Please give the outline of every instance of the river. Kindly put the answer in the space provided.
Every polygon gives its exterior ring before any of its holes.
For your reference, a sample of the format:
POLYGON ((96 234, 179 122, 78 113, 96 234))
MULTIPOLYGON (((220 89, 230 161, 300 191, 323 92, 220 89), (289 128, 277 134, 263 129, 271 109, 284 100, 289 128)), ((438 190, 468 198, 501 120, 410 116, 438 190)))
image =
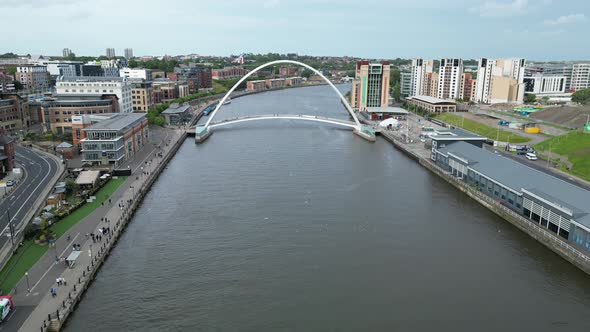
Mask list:
MULTIPOLYGON (((417 164, 382 139, 372 144, 341 128, 325 124, 279 120, 235 124, 218 130, 201 146, 187 139, 146 198, 69 322, 65 331, 354 331, 363 330, 446 331, 567 331, 588 329, 590 309, 590 277, 417 164)), ((328 85, 275 91, 235 99, 221 110, 217 119, 253 114, 306 114, 348 119, 347 113, 328 85)))

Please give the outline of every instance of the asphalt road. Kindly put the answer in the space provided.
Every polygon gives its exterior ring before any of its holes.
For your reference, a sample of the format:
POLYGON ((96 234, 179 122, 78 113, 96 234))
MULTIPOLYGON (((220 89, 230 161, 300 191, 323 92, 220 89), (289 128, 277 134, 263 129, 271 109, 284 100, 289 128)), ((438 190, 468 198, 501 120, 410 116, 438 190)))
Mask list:
POLYGON ((32 149, 16 146, 16 157, 17 167, 21 167, 24 171, 23 176, 20 181, 17 188, 13 190, 11 194, 4 198, 0 203, 0 230, 2 230, 2 236, 0 236, 0 246, 4 245, 7 241, 10 241, 10 234, 8 224, 8 215, 10 215, 10 220, 17 229, 38 197, 50 182, 59 169, 59 165, 54 159, 32 149))

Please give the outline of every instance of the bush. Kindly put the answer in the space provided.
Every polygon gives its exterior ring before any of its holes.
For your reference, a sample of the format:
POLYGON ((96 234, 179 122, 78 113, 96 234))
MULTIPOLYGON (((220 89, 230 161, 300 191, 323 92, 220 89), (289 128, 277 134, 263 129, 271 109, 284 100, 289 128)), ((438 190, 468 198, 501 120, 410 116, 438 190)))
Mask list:
POLYGON ((33 238, 38 234, 39 230, 39 229, 38 225, 34 224, 31 223, 26 226, 23 232, 23 235, 25 240, 29 240, 33 238))

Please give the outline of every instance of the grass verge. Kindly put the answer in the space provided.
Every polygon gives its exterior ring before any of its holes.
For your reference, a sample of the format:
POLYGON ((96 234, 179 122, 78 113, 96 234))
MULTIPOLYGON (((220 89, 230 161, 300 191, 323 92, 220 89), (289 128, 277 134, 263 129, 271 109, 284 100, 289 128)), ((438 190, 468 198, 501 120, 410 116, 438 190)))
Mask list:
MULTIPOLYGON (((45 254, 48 249, 47 245, 43 246, 35 244, 33 240, 28 240, 23 242, 23 246, 19 248, 17 253, 11 257, 0 273, 0 288, 4 294, 9 293, 30 268, 45 254)), ((112 179, 106 184, 95 194, 96 198, 92 203, 87 203, 82 206, 55 224, 51 226, 51 231, 59 238, 77 223, 89 215, 113 194, 125 181, 127 177, 119 177, 116 179, 112 179)))
POLYGON ((498 128, 479 123, 469 119, 463 119, 463 117, 449 113, 443 113, 435 117, 438 119, 454 126, 462 128, 469 131, 488 138, 494 140, 498 139, 500 141, 514 143, 525 143, 530 141, 532 139, 503 130, 498 130, 498 128))
POLYGON ((567 160, 573 165, 569 171, 569 172, 574 175, 584 179, 590 181, 590 134, 584 133, 580 131, 575 131, 559 136, 555 136, 534 146, 537 151, 549 151, 567 157, 567 160))

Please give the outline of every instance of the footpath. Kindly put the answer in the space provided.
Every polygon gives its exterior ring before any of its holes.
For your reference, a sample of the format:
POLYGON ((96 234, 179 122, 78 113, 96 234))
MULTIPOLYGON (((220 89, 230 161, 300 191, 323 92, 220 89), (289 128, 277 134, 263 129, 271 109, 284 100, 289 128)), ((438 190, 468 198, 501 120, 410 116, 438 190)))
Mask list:
POLYGON ((185 137, 185 131, 182 129, 162 130, 159 144, 154 143, 154 134, 151 143, 145 146, 125 167, 129 167, 133 172, 103 206, 99 207, 95 211, 72 227, 68 233, 57 240, 56 246, 50 249, 18 284, 13 293, 14 302, 18 306, 31 307, 31 314, 14 330, 25 331, 58 331, 80 299, 113 245, 117 240, 138 204, 167 162, 174 154, 185 137), (66 266, 65 260, 74 250, 75 244, 80 254, 72 268, 66 266), (58 278, 66 281, 57 286, 58 278), (51 294, 51 289, 56 289, 56 295, 51 294))

